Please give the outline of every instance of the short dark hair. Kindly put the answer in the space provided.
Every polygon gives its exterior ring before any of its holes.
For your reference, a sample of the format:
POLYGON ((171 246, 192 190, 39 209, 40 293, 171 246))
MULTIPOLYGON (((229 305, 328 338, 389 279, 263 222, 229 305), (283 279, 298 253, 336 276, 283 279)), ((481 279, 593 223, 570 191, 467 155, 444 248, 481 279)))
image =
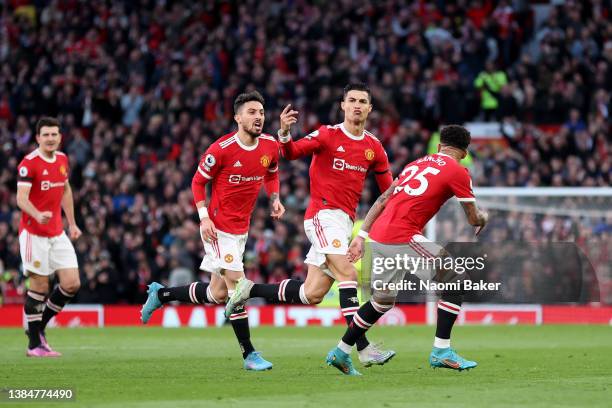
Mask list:
POLYGON ((252 91, 250 92, 242 93, 237 96, 234 102, 234 113, 238 113, 238 110, 246 103, 251 101, 255 101, 259 102, 263 105, 265 105, 265 101, 262 95, 257 91, 252 91))
POLYGON ((40 133, 41 128, 46 126, 49 127, 56 127, 60 128, 60 122, 57 118, 51 117, 42 117, 37 121, 36 126, 36 135, 39 135, 40 133))
POLYGON ((368 98, 371 102, 371 91, 367 84, 360 82, 356 83, 350 83, 345 86, 343 92, 343 100, 345 99, 349 91, 355 90, 358 91, 363 91, 367 93, 368 94, 368 98))
POLYGON ((458 125, 447 125, 442 128, 440 136, 440 140, 441 144, 442 144, 458 148, 466 151, 471 141, 471 136, 469 131, 465 127, 458 125))

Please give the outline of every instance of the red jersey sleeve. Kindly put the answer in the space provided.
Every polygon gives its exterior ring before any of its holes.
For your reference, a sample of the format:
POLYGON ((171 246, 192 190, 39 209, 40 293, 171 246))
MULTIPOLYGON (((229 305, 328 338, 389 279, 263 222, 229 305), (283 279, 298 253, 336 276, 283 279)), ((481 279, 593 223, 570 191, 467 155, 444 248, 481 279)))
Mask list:
POLYGON ((219 172, 221 159, 221 150, 217 144, 213 144, 206 151, 199 163, 196 171, 192 180, 192 191, 194 198, 194 202, 197 203, 206 199, 206 192, 205 187, 206 183, 214 178, 217 174, 219 172))
POLYGON ((388 159, 386 152, 380 143, 376 143, 375 148, 375 161, 372 167, 374 171, 377 184, 381 193, 385 192, 389 187, 392 184, 393 180, 388 159))
POLYGON ((35 169, 32 161, 23 160, 18 166, 17 170, 18 174, 18 179, 17 186, 32 186, 32 184, 35 172, 35 169))
POLYGON ((282 156, 289 160, 294 160, 311 154, 320 151, 322 147, 322 138, 326 132, 326 126, 321 126, 320 128, 314 131, 297 141, 294 141, 290 138, 285 139, 280 137, 281 145, 282 156))
POLYGON ((457 175, 451 179, 450 186, 452 191, 459 201, 475 201, 475 198, 472 187, 472 181, 468 169, 461 167, 457 170, 457 175))
POLYGON ((272 159, 272 161, 265 176, 264 185, 265 190, 269 197, 272 193, 279 193, 280 188, 279 171, 279 159, 280 155, 277 149, 272 159))

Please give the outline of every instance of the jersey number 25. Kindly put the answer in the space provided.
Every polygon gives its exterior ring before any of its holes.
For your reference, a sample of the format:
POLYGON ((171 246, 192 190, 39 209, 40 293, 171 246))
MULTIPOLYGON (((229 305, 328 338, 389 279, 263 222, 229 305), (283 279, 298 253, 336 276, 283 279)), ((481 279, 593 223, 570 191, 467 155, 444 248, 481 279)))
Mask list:
POLYGON ((415 165, 405 168, 402 172, 399 177, 404 177, 400 184, 394 189, 394 194, 396 194, 403 190, 406 193, 411 196, 418 196, 424 193, 427 189, 429 184, 427 179, 425 176, 428 174, 436 175, 441 172, 439 169, 432 167, 427 167, 417 174, 419 167, 415 165), (408 182, 413 179, 418 181, 419 185, 415 188, 409 187, 408 182))

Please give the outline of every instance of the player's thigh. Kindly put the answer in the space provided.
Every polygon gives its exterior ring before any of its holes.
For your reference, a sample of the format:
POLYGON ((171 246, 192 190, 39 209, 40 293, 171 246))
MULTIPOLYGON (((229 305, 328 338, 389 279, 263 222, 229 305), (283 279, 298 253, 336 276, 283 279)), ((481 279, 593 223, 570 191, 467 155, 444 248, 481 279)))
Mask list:
POLYGON ((245 277, 245 275, 243 271, 239 271, 227 269, 223 271, 223 277, 227 286, 228 290, 234 290, 237 282, 240 279, 245 277))
POLYGON ((308 267, 308 271, 304 286, 305 294, 310 304, 316 304, 320 303, 333 285, 334 279, 327 274, 320 268, 311 264, 308 267))
POLYGON ((338 281, 357 281, 357 271, 354 265, 347 258, 346 254, 342 255, 334 254, 326 254, 327 264, 329 268, 332 272, 338 281))
POLYGON ((50 242, 50 238, 39 236, 32 234, 26 230, 22 230, 19 236, 20 253, 23 266, 24 274, 26 277, 32 274, 48 277, 53 271, 50 267, 49 262, 50 242))
POLYGON ((80 282, 78 268, 78 263, 75 250, 70 240, 64 232, 60 235, 49 239, 50 244, 49 255, 49 268, 57 273, 62 288, 69 293, 76 293, 80 287, 80 282))
POLYGON ((210 292, 214 298, 219 303, 223 303, 226 301, 228 292, 225 280, 220 275, 216 274, 211 274, 211 278, 209 284, 210 292))
POLYGON ((35 292, 45 294, 49 292, 49 276, 39 275, 30 271, 29 276, 28 274, 29 280, 29 289, 35 292))

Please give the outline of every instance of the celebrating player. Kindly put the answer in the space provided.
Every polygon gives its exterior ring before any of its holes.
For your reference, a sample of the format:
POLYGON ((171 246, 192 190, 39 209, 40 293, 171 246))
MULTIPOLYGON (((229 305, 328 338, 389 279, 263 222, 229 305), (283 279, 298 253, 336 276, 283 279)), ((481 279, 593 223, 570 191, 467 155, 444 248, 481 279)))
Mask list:
POLYGON ((19 231, 20 252, 25 276, 29 277, 30 285, 26 295, 24 310, 28 325, 29 346, 26 355, 30 357, 59 357, 61 353, 54 351, 47 342, 45 334, 46 325, 74 296, 80 288, 80 283, 76 253, 70 239, 74 240, 80 237, 82 233, 76 224, 72 191, 68 180, 69 164, 67 156, 58 150, 61 142, 60 123, 56 118, 44 117, 36 123, 36 138, 38 148, 26 156, 18 166, 17 204, 22 211, 22 216, 19 231), (59 279, 59 284, 46 299, 49 290, 49 278, 54 272, 59 279), (63 208, 68 222, 70 240, 64 232, 61 212, 63 208))
MULTIPOLYGON (((453 125, 442 128, 438 154, 426 156, 408 164, 386 192, 380 196, 369 211, 358 235, 351 243, 348 257, 353 261, 361 258, 368 233, 372 243, 372 262, 379 258, 389 258, 398 253, 406 253, 414 257, 434 258, 447 255, 443 248, 421 236, 422 229, 448 199, 455 195, 462 205, 470 224, 478 227, 477 235, 488 221, 488 214, 477 208, 468 171, 458 164, 466 155, 471 138, 469 132, 461 126, 453 125)), ((327 363, 334 366, 347 375, 361 375, 353 368, 350 353, 357 340, 387 311, 393 307, 398 290, 389 290, 405 276, 405 269, 401 268, 380 273, 372 281, 374 289, 372 299, 360 307, 337 347, 330 351, 327 357, 327 363)), ((462 358, 450 346, 450 334, 456 318, 460 311, 463 296, 461 291, 443 291, 438 306, 437 328, 430 360, 431 367, 442 367, 460 370, 476 367, 476 363, 462 358)), ((454 280, 462 279, 461 275, 450 271, 440 271, 454 280)))
MULTIPOLYGON (((278 172, 279 146, 274 137, 262 133, 265 118, 263 97, 256 91, 239 95, 234 102, 235 119, 239 130, 223 136, 210 146, 202 158, 192 181, 192 191, 201 222, 200 230, 206 252, 199 269, 211 273, 210 283, 196 282, 182 287, 166 288, 155 282, 149 285, 148 298, 141 311, 143 323, 147 323, 153 312, 167 302, 178 301, 199 304, 207 303, 218 304, 224 303, 235 287, 235 283, 244 276, 243 258, 251 214, 262 184, 270 198, 273 219, 280 219, 285 210, 279 199, 279 181, 278 172), (206 183, 212 182, 211 202, 206 206, 206 183)), ((245 370, 271 370, 272 364, 261 357, 251 344, 247 312, 243 307, 238 307, 229 317, 243 354, 245 370)))
MULTIPOLYGON (((235 306, 241 307, 249 297, 263 297, 272 301, 291 303, 319 304, 336 279, 338 283, 340 306, 348 324, 352 321, 353 315, 359 308, 357 293, 357 269, 346 259, 356 210, 368 171, 374 171, 377 183, 381 191, 385 191, 392 182, 387 155, 379 140, 365 129, 366 120, 372 109, 370 89, 364 84, 350 84, 345 87, 341 108, 344 113, 344 122, 333 126, 323 126, 296 142, 291 139, 290 126, 297 122, 298 113, 288 105, 281 114, 279 136, 283 156, 291 161, 313 154, 310 170, 310 202, 305 214, 304 229, 312 245, 304 262, 309 265, 306 282, 287 279, 278 284, 256 284, 248 280, 241 280, 226 307, 226 316, 233 312, 235 306)), ((373 345, 363 336, 356 342, 360 360, 366 367, 374 364, 383 365, 396 354, 392 351, 382 351, 373 345)))

